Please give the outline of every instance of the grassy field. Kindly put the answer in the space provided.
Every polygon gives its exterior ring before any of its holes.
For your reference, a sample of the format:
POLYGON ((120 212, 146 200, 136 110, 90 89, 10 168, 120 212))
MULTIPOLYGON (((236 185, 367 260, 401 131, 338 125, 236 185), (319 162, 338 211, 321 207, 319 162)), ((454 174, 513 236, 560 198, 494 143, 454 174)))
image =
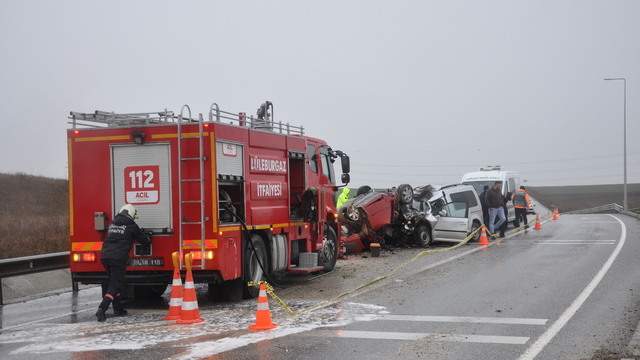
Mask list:
POLYGON ((68 181, 63 179, 55 179, 23 174, 12 174, 0 173, 0 259, 59 252, 69 250, 68 181))
MULTIPOLYGON (((0 173, 0 259, 69 251, 68 180, 49 178, 18 173, 14 174, 0 173)), ((527 191, 536 199, 551 209, 558 207, 560 212, 577 210, 615 203, 622 205, 622 185, 595 185, 589 186, 539 187, 527 187, 527 191)), ((629 208, 640 207, 640 184, 628 184, 629 208)), ((352 189, 352 194, 354 197, 357 189, 352 189)))
MULTIPOLYGON (((543 187, 527 187, 526 189, 529 194, 548 208, 552 209, 558 206, 559 212, 565 212, 590 208, 613 203, 623 205, 623 184, 618 185, 601 185, 579 186, 543 187)), ((628 184, 627 189, 627 194, 628 206, 630 209, 640 207, 640 184, 628 184)))

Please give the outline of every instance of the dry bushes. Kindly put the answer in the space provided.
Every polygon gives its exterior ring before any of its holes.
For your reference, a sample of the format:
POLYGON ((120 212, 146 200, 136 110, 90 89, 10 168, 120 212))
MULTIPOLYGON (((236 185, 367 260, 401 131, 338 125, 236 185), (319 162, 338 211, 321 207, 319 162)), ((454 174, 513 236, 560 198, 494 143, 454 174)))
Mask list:
POLYGON ((10 174, 0 173, 0 259, 69 251, 68 181, 63 179, 55 179, 23 174, 10 174))

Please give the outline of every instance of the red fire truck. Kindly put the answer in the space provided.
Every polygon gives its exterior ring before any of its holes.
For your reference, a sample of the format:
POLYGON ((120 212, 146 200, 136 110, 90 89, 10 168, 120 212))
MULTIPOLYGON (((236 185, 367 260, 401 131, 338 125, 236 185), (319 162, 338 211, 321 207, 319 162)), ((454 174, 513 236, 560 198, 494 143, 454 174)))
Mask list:
POLYGON ((125 297, 159 296, 172 280, 172 252, 180 252, 181 266, 184 270, 184 254, 194 254, 193 275, 195 282, 209 284, 209 296, 230 299, 257 297, 258 286, 247 286, 248 282, 263 280, 266 274, 305 273, 333 270, 341 248, 334 195, 338 188, 332 163, 340 156, 342 167, 342 183, 349 183, 349 157, 341 151, 332 149, 325 141, 306 136, 303 128, 273 121, 273 103, 265 102, 258 110, 257 116, 221 111, 215 103, 210 106, 208 120, 201 115, 192 118, 190 108, 185 104, 179 115, 171 111, 121 114, 98 111, 87 113, 71 112, 68 133, 68 163, 69 175, 71 271, 74 284, 102 284, 104 290, 107 278, 100 261, 100 252, 109 222, 123 204, 133 204, 138 211, 140 227, 153 232, 151 245, 134 244, 127 267, 125 297))

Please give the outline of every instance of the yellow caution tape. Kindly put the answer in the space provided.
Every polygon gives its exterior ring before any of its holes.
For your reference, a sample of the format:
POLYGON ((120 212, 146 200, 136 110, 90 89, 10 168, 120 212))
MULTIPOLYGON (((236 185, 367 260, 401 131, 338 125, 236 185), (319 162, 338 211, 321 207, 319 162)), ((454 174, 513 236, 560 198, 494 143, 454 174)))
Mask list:
MULTIPOLYGON (((527 226, 531 224, 535 223, 535 219, 528 223, 517 228, 511 229, 513 230, 508 231, 508 233, 513 233, 517 232, 521 230, 527 226)), ((491 234, 489 231, 488 227, 485 227, 487 234, 491 237, 497 237, 500 235, 496 234, 491 234)), ((547 216, 547 218, 551 218, 551 216, 547 216)))
POLYGON ((292 310, 289 306, 274 293, 273 288, 268 282, 264 281, 260 281, 258 282, 248 282, 247 286, 256 286, 261 284, 265 284, 265 289, 270 296, 279 303, 281 307, 293 314, 296 314, 296 312, 292 310))
POLYGON ((265 281, 255 282, 249 282, 247 286, 255 286, 264 283, 267 293, 279 303, 282 308, 297 316, 304 313, 327 305, 336 301, 348 295, 365 288, 375 283, 385 279, 393 275, 410 263, 426 255, 447 251, 457 248, 467 243, 470 239, 474 237, 476 233, 482 229, 482 226, 471 233, 461 242, 451 247, 437 250, 426 250, 419 253, 411 259, 400 265, 386 275, 380 276, 354 289, 343 293, 329 300, 327 300, 319 304, 297 312, 293 311, 290 307, 273 292, 273 287, 265 281))
MULTIPOLYGON (((274 293, 273 287, 267 281, 249 282, 247 286, 256 286, 261 284, 265 284, 265 288, 268 294, 283 308, 296 316, 304 313, 327 305, 355 292, 363 289, 375 283, 390 277, 407 265, 416 260, 426 255, 447 251, 457 248, 467 243, 470 239, 474 237, 477 232, 482 230, 482 226, 471 233, 461 242, 451 247, 437 250, 426 250, 419 253, 410 260, 400 265, 386 275, 380 276, 354 289, 343 293, 331 299, 316 305, 296 312, 292 309, 274 293)), ((535 222, 535 219, 527 224, 512 230, 509 232, 517 232, 526 226, 535 222)), ((493 238, 498 235, 492 234, 493 238)), ((490 232, 485 228, 488 234, 490 232)))

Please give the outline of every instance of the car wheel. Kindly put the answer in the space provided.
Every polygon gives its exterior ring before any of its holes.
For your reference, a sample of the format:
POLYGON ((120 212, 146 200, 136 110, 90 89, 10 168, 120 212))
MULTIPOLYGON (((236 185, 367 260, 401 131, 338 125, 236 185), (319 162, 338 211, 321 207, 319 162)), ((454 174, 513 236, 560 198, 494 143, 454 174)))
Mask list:
POLYGON ((401 205, 407 205, 412 203, 413 201, 413 191, 412 187, 408 184, 403 184, 398 187, 397 192, 399 196, 399 200, 401 205))
POLYGON ((431 233, 428 227, 424 225, 419 225, 416 229, 414 233, 414 240, 416 245, 423 246, 427 246, 431 244, 432 242, 432 238, 431 233))
POLYGON ((357 191, 357 196, 368 193, 373 192, 373 190, 370 186, 366 185, 362 185, 364 186, 359 187, 357 191))
POLYGON ((324 266, 324 271, 328 272, 332 271, 335 267, 337 259, 338 251, 338 242, 336 234, 332 227, 328 226, 325 226, 324 233, 323 244, 323 248, 319 250, 318 265, 320 266, 324 266))
MULTIPOLYGON (((479 231, 469 240, 472 242, 478 242, 480 238, 481 234, 481 231, 479 231)), ((478 222, 474 221, 472 225, 471 233, 472 233, 478 229, 480 228, 480 224, 478 222)))
POLYGON ((260 286, 249 286, 248 282, 258 282, 263 280, 264 274, 263 270, 260 265, 268 267, 266 247, 261 236, 257 234, 252 234, 250 241, 254 244, 247 243, 244 253, 243 272, 243 290, 244 298, 256 298, 259 294, 259 290, 260 286))

